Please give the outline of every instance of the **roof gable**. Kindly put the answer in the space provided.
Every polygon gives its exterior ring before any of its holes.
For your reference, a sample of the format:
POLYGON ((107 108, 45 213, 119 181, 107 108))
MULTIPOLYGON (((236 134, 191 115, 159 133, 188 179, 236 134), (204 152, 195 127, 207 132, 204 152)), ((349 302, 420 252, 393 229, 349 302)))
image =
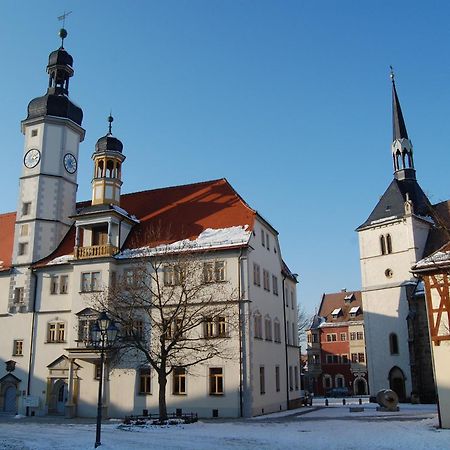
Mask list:
POLYGON ((355 291, 351 292, 347 291, 342 291, 337 293, 324 294, 322 300, 319 312, 318 313, 319 316, 325 318, 326 323, 335 323, 352 321, 362 321, 363 318, 361 291, 355 291))

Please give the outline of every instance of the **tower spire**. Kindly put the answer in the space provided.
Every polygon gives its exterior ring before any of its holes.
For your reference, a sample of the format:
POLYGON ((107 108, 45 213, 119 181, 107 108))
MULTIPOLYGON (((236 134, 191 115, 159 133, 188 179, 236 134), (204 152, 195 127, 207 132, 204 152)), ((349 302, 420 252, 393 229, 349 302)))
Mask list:
POLYGON ((413 146, 408 136, 401 108, 396 89, 395 78, 394 72, 392 66, 390 66, 391 71, 390 76, 392 83, 392 107, 393 129, 393 140, 391 148, 392 152, 394 169, 394 175, 397 180, 412 179, 416 179, 413 158, 413 146))
POLYGON ((401 108, 396 89, 395 80, 395 76, 392 65, 390 67, 391 71, 390 73, 390 77, 392 81, 392 107, 393 129, 393 141, 397 139, 408 139, 408 136, 401 108))

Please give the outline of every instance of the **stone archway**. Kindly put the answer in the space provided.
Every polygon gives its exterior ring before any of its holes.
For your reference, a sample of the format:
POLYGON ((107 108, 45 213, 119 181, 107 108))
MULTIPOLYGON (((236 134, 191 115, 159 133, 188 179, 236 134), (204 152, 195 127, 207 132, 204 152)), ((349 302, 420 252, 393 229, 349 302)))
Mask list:
POLYGON ((399 401, 405 401, 406 399, 405 377, 403 371, 399 367, 395 366, 389 371, 389 383, 390 389, 394 391, 398 395, 399 401))

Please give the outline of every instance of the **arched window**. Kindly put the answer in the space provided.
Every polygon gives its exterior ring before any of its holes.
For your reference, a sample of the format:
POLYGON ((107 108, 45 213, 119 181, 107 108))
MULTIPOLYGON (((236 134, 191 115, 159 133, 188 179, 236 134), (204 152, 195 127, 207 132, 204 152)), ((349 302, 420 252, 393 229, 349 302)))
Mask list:
POLYGON ((386 249, 388 254, 392 253, 392 240, 390 234, 387 234, 386 237, 386 249))
POLYGON ((381 235, 380 238, 380 240, 381 254, 384 255, 386 254, 386 244, 384 235, 381 235))
POLYGON ((393 355, 395 354, 399 354, 398 339, 397 335, 395 333, 391 333, 389 336, 390 353, 393 355))
POLYGON ((103 170, 104 164, 102 160, 98 162, 96 177, 99 178, 103 176, 103 170))
POLYGON ((398 149, 395 155, 396 161, 396 169, 398 170, 402 168, 404 168, 400 166, 399 161, 401 161, 401 153, 398 149))
POLYGON ((108 178, 112 178, 113 177, 114 163, 112 160, 108 160, 107 163, 106 170, 107 168, 107 176, 108 178))

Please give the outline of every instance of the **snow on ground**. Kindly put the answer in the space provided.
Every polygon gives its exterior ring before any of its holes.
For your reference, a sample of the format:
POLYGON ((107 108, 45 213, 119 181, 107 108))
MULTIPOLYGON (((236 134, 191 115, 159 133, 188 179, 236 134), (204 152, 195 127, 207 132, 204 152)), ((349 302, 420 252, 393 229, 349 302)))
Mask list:
MULTIPOLYGON (((317 406, 245 420, 208 420, 189 425, 177 425, 164 427, 150 426, 145 428, 123 429, 113 420, 102 425, 102 450, 144 449, 173 450, 177 449, 210 450, 217 448, 228 450, 246 449, 253 450, 309 449, 320 450, 340 449, 353 450, 429 450, 450 448, 450 430, 437 429, 436 407, 432 405, 401 405, 398 413, 378 413, 374 404, 363 404, 365 411, 361 413, 350 413, 348 405, 342 406, 342 400, 330 400, 330 407, 322 407, 323 400, 315 399, 317 406)), ((93 448, 95 437, 95 424, 74 420, 43 418, 26 418, 19 420, 0 419, 0 449, 17 450, 68 449, 72 450, 93 448)))

